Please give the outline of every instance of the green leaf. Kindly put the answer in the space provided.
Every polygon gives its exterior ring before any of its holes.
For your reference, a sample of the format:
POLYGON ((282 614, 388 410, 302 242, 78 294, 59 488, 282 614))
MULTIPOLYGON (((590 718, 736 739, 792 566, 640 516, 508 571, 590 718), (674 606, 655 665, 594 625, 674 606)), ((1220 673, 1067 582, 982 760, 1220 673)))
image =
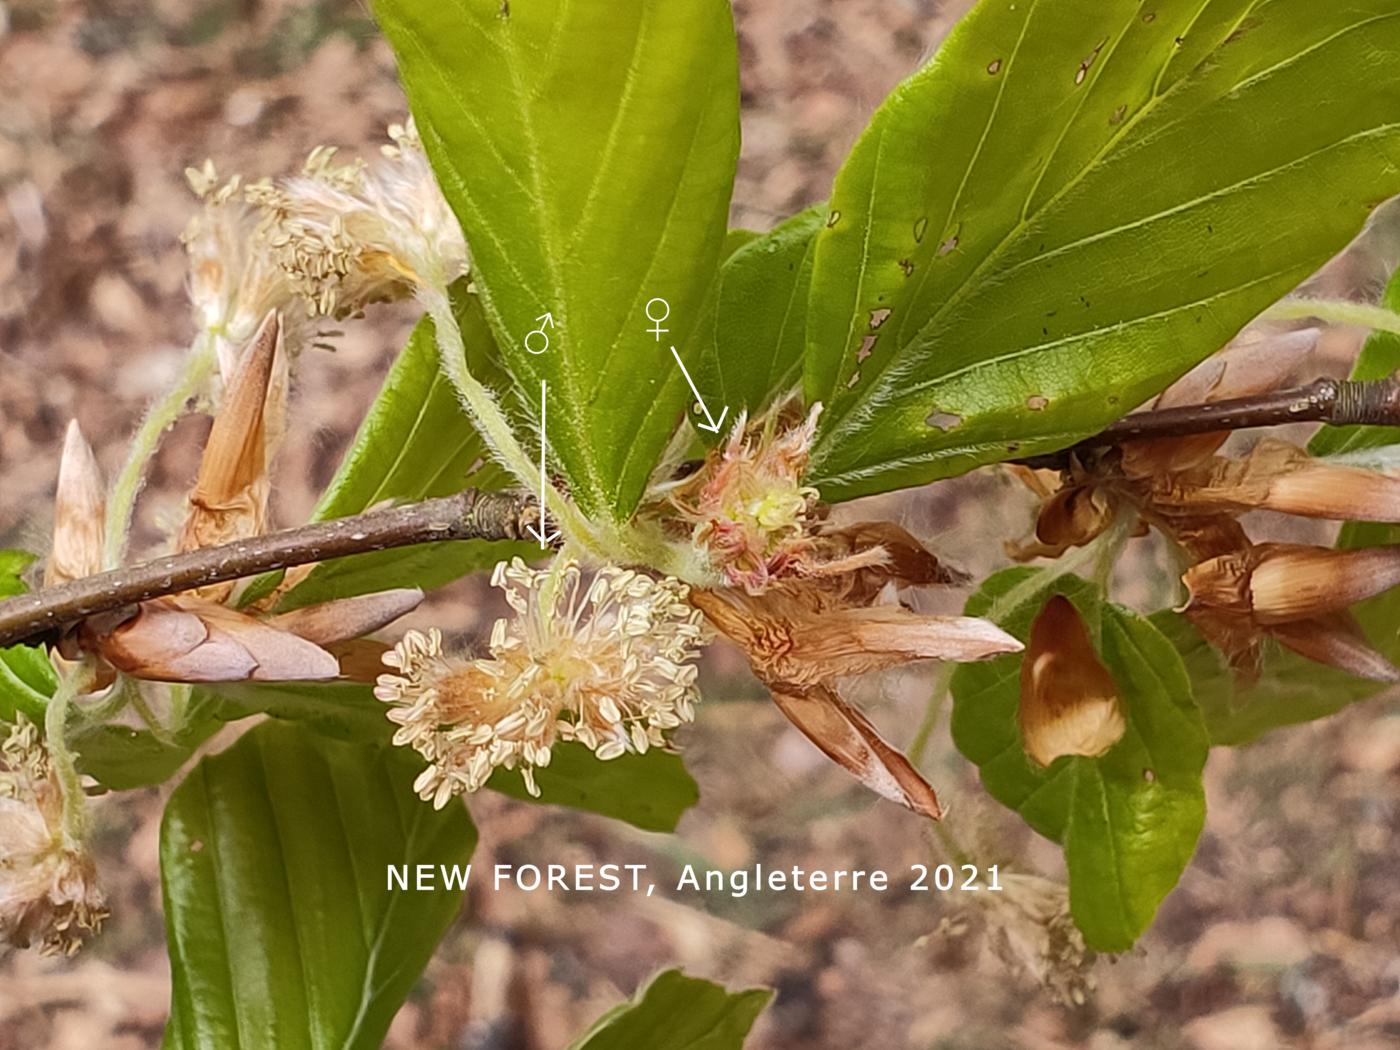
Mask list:
POLYGON ((384 705, 374 698, 370 686, 346 682, 291 682, 274 684, 235 682, 192 688, 179 731, 162 735, 120 724, 102 724, 77 731, 70 742, 78 753, 80 769, 111 790, 125 790, 162 783, 175 774, 201 744, 225 724, 260 714, 300 725, 320 735, 341 741, 387 745, 392 727, 385 717, 384 705))
POLYGON ((222 701, 205 688, 188 688, 177 730, 159 733, 122 723, 79 725, 70 729, 68 744, 76 752, 78 769, 109 790, 127 790, 160 784, 172 778, 189 759, 195 750, 223 726, 222 701))
MULTIPOLYGON (((567 743, 554 746, 550 765, 535 773, 542 794, 538 799, 528 795, 518 772, 500 770, 488 781, 488 787, 521 800, 558 805, 622 820, 644 830, 673 831, 682 813, 698 800, 698 788, 678 755, 652 749, 646 755, 627 754, 609 762, 600 761, 583 745, 567 743)), ((375 698, 369 685, 349 683, 226 683, 214 689, 221 702, 213 709, 220 720, 230 721, 260 713, 305 726, 325 736, 343 740, 387 744, 394 727, 386 718, 386 705, 375 698)))
MULTIPOLYGON (((42 727, 45 707, 57 684, 52 665, 44 651, 36 647, 18 645, 0 649, 0 719, 13 722, 17 713, 21 713, 42 727)), ((22 577, 23 572, 35 561, 35 555, 22 550, 0 549, 0 599, 26 593, 28 588, 22 577)))
POLYGON ((1375 696, 1385 688, 1384 684, 1359 678, 1306 659, 1278 645, 1267 643, 1261 676, 1254 683, 1242 683, 1220 654, 1210 646, 1184 617, 1170 610, 1163 610, 1151 616, 1151 622, 1174 644, 1184 663, 1212 745, 1237 746, 1249 743, 1275 728, 1312 721, 1330 715, 1355 702, 1375 696))
POLYGON ((374 698, 371 685, 352 682, 292 682, 269 684, 242 682, 220 684, 211 688, 220 699, 220 717, 227 721, 258 714, 298 723, 322 735, 341 740, 387 744, 393 727, 386 717, 386 705, 374 698))
POLYGON ((147 730, 119 724, 104 724, 76 732, 71 742, 78 756, 78 768, 108 790, 123 791, 161 784, 171 779, 189 759, 196 749, 224 724, 210 715, 191 720, 175 737, 161 738, 147 730))
POLYGON ((893 91, 836 177, 827 226, 817 238, 805 378, 807 397, 826 404, 809 476, 828 498, 841 499, 921 483, 1005 458, 1066 446, 1133 408, 1227 341, 1242 325, 1344 247, 1377 204, 1400 188, 1400 12, 1393 0, 1324 4, 1305 0, 1169 0, 1147 5, 1089 0, 983 1, 957 25, 928 66, 893 91))
POLYGON ((96 725, 75 733, 71 742, 78 754, 80 769, 111 790, 125 790, 162 783, 174 775, 195 750, 223 725, 259 714, 297 724, 328 738, 387 746, 392 727, 385 717, 384 705, 375 699, 369 686, 345 682, 292 682, 271 684, 235 682, 192 688, 179 731, 162 735, 120 724, 96 725))
POLYGON ((770 989, 755 988, 732 994, 711 981, 689 977, 675 969, 660 973, 628 1003, 622 1004, 602 1016, 588 1031, 571 1045, 570 1050, 707 1050, 739 1050, 755 1020, 774 995, 770 989))
POLYGON ((486 786, 520 800, 560 805, 621 820, 647 831, 673 832, 682 814, 699 800, 699 789, 678 755, 652 749, 643 755, 629 753, 609 761, 600 761, 585 747, 574 742, 554 746, 550 765, 536 771, 535 777, 542 794, 538 799, 530 798, 517 772, 502 770, 493 775, 486 786))
POLYGON ((552 0, 507 4, 496 0, 377 0, 374 8, 398 58, 400 74, 430 159, 472 249, 473 275, 506 364, 531 397, 548 380, 550 443, 585 514, 621 518, 629 515, 689 398, 668 347, 686 348, 719 261, 738 148, 737 48, 728 0, 619 0, 601 5, 552 0), (664 297, 670 308, 664 341, 649 335, 645 304, 664 297), (535 355, 524 346, 528 333, 549 323, 549 350, 535 355))
POLYGON ((961 752, 980 767, 982 782, 991 795, 1020 814, 1036 831, 1064 845, 1069 874, 1071 911, 1089 946, 1106 951, 1126 951, 1145 929, 1189 862, 1204 823, 1205 803, 1201 775, 1209 745, 1184 666, 1173 647, 1151 623, 1127 609, 1104 601, 1093 586, 1071 575, 1048 579, 1042 588, 1033 584, 1037 569, 1012 569, 993 575, 967 603, 967 615, 993 615, 1003 628, 1025 641, 1033 618, 1052 594, 1063 594, 1075 604, 1118 688, 1128 726, 1123 738, 1100 757, 1062 756, 1046 770, 1033 763, 1023 751, 1018 724, 1020 653, 958 668, 953 677, 952 737, 961 752), (1015 587, 1019 600, 1009 609, 1002 608, 1015 587))
MULTIPOLYGON (((339 468, 312 515, 313 522, 349 516, 387 501, 408 502, 453 493, 470 486, 493 490, 511 481, 494 460, 462 409, 441 369, 432 321, 425 317, 419 322, 386 379, 339 468)), ((539 553, 528 545, 482 541, 468 541, 422 545, 340 558, 320 564, 283 598, 280 607, 286 610, 346 596, 405 586, 432 588, 515 555, 526 557, 539 553)), ((496 350, 476 297, 462 292, 453 299, 473 373, 497 386, 504 383, 492 358, 496 350)), ((270 589, 264 584, 252 597, 270 589)))
POLYGON ((0 720, 13 721, 18 711, 34 722, 42 726, 46 705, 57 686, 57 679, 50 661, 43 649, 26 646, 14 646, 0 649, 0 720))
POLYGON ((0 599, 25 593, 28 589, 21 575, 35 559, 35 555, 22 550, 10 549, 0 549, 0 599))
POLYGON ((388 884, 388 865, 465 865, 475 845, 476 831, 460 805, 438 812, 412 795, 413 768, 384 749, 323 740, 294 727, 267 722, 247 734, 230 750, 205 758, 171 797, 162 825, 160 855, 172 978, 172 1008, 164 1045, 181 1050, 232 1049, 378 1048, 392 1019, 461 905, 460 892, 409 892, 388 884))
POLYGON ((799 385, 806 340, 806 323, 814 238, 825 219, 825 206, 815 206, 793 216, 765 234, 750 239, 731 254, 721 268, 714 348, 701 369, 702 389, 718 391, 718 401, 734 412, 747 411, 752 417, 775 399, 799 385))
MULTIPOLYGON (((71 742, 78 752, 80 769, 111 790, 125 790, 165 782, 185 763, 194 750, 224 724, 261 714, 335 740, 387 747, 394 727, 387 719, 385 705, 374 697, 370 686, 348 682, 260 684, 244 682, 193 689, 183 728, 173 739, 160 739, 149 732, 120 725, 101 725, 76 734, 71 742)), ((699 789, 678 755, 652 749, 646 755, 628 754, 603 763, 581 744, 563 743, 553 748, 551 764, 535 774, 541 797, 529 797, 518 772, 500 770, 487 782, 490 788, 520 800, 558 805, 621 820, 646 831, 674 831, 681 815, 699 799, 699 789)), ((404 760, 421 768, 421 760, 404 749, 404 760)))

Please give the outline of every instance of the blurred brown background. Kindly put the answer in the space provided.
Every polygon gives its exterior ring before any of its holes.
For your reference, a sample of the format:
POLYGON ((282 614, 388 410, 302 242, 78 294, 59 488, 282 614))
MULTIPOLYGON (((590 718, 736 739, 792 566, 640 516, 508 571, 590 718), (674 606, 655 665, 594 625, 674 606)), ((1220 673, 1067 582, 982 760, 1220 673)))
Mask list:
MULTIPOLYGON (((1208 771, 1210 818, 1195 863, 1136 952, 1098 967, 1098 990, 1083 1007, 1064 1008, 991 957, 966 898, 906 893, 696 900, 597 895, 581 899, 478 890, 391 1032, 390 1048, 554 1050, 663 964, 737 984, 770 983, 780 995, 754 1031, 754 1050, 1165 1048, 1268 1050, 1281 1046, 1373 1050, 1400 1045, 1400 811, 1400 718, 1375 701, 1323 723, 1276 733, 1244 752, 1213 754, 1208 771)), ((190 336, 178 236, 195 206, 181 171, 206 159, 252 176, 290 171, 320 142, 368 156, 405 109, 388 54, 361 2, 277 0, 26 0, 0 4, 0 544, 43 550, 61 433, 76 416, 111 469, 144 405, 172 377, 190 336)), ((484 839, 474 862, 646 861, 662 873, 689 859, 725 867, 754 863, 891 869, 942 856, 915 818, 856 789, 783 722, 731 652, 715 651, 700 721, 682 740, 705 797, 672 840, 602 821, 486 796, 472 803, 484 839)), ((966 0, 739 0, 745 138, 733 222, 759 229, 826 194, 836 166, 885 92, 919 63, 965 6, 966 0)), ((0 962, 0 1049, 157 1047, 168 998, 155 849, 163 789, 101 802, 99 856, 115 913, 103 937, 71 963, 18 954, 0 962)), ((276 497, 282 525, 303 520, 414 317, 410 308, 383 308, 304 360, 276 497)), ((999 564, 998 540, 1029 523, 1028 501, 1003 479, 990 474, 879 502, 879 508, 975 571, 999 564)), ((988 860, 1009 859, 1058 875, 1056 852, 986 800, 940 724, 926 765, 953 808, 952 832, 988 860)), ((180 510, 206 423, 191 417, 168 436, 141 508, 139 542, 154 546, 180 510)), ((910 740, 930 696, 927 674, 896 674, 865 689, 862 701, 896 742, 910 740)), ((418 618, 472 636, 495 614, 478 581, 443 593, 418 618)), ((1328 290, 1372 292, 1392 257, 1393 236, 1375 235, 1327 274, 1328 290)), ((1343 368, 1357 333, 1334 333, 1324 344, 1320 368, 1343 368)), ((1144 557, 1126 570, 1129 591, 1160 590, 1144 557)))

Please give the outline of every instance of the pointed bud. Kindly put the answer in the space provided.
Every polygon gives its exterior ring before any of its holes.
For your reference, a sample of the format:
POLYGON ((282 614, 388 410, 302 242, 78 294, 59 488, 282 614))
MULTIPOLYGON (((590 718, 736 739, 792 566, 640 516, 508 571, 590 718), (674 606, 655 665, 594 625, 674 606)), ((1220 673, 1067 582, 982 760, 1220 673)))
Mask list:
POLYGON ((44 586, 51 586, 101 572, 105 530, 105 486, 93 452, 75 420, 67 428, 59 471, 54 512, 53 547, 44 575, 44 586))
POLYGON ((269 625, 291 633, 319 645, 326 646, 359 638, 382 628, 417 607, 423 600, 423 591, 417 588, 401 588, 320 603, 272 617, 266 621, 269 625))
POLYGON ((1194 625, 1248 678, 1257 673, 1260 661, 1260 638, 1266 633, 1303 656, 1365 678, 1383 681, 1400 680, 1400 671, 1371 646, 1345 607, 1376 595, 1400 583, 1400 546, 1344 550, 1287 544, 1261 544, 1203 561, 1182 575, 1190 596, 1185 612, 1194 625))
POLYGON ((1248 618, 1258 625, 1274 625, 1295 622, 1337 612, 1400 584, 1400 545, 1347 550, 1292 544, 1261 544, 1211 559, 1190 568, 1182 577, 1190 595, 1189 607, 1211 609, 1248 618))
POLYGON ((1255 621, 1261 624, 1286 623, 1341 610, 1400 584, 1400 545, 1348 550, 1281 544, 1266 544, 1258 546, 1259 558, 1250 579, 1250 593, 1255 621))
POLYGON ((1295 470, 1281 475, 1273 481, 1261 506, 1279 512, 1330 520, 1400 522, 1400 478, 1364 469, 1310 460, 1295 470))
POLYGON ((1018 718, 1023 746, 1029 758, 1046 768, 1062 755, 1095 757, 1104 754, 1125 735, 1126 724, 1117 687, 1110 673, 1099 659, 1080 614, 1068 599, 1058 594, 1049 600, 1032 625, 1030 640, 1021 670, 1018 718))
POLYGON ((1163 508, 1236 513, 1262 508, 1312 518, 1388 522, 1400 522, 1400 478, 1356 467, 1318 461, 1299 448, 1277 440, 1264 439, 1243 459, 1214 458, 1190 470, 1156 477, 1151 499, 1163 508))
MULTIPOLYGON (((265 529, 268 492, 267 465, 267 404, 274 373, 280 362, 280 319, 276 311, 268 314, 244 354, 217 413, 204 452, 196 485, 190 496, 190 510, 176 546, 182 552, 260 535, 265 529)), ((222 598, 232 590, 229 584, 201 592, 208 598, 222 598)))

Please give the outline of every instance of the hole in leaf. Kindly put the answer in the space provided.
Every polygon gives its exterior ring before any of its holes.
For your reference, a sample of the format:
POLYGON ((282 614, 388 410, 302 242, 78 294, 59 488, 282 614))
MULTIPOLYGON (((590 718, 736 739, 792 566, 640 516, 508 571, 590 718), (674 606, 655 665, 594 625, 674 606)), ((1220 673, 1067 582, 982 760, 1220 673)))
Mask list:
POLYGON ((940 258, 949 254, 957 248, 959 244, 959 235, 955 232, 940 244, 937 253, 940 258))
POLYGON ((863 339, 861 344, 857 351, 857 362, 862 363, 871 356, 879 336, 869 335, 863 339))
POLYGON ((914 265, 911 260, 907 258, 899 259, 898 264, 906 278, 910 277, 914 271, 914 265))
POLYGON ((1143 770, 1143 778, 1145 782, 1152 783, 1156 781, 1156 775, 1154 770, 1148 768, 1143 770))
POLYGON ((838 222, 841 216, 841 212, 838 210, 833 210, 829 216, 826 224, 828 228, 834 227, 838 222))
POLYGON ((1127 104, 1120 104, 1111 115, 1109 119, 1110 126, 1116 126, 1122 122, 1126 115, 1128 109, 1127 104))
POLYGON ((986 68, 988 74, 994 76, 998 74, 1002 66, 1002 60, 999 58, 990 62, 986 68))
POLYGON ((891 313, 891 309, 887 308, 882 308, 871 311, 870 318, 869 327, 873 330, 877 329, 887 320, 891 313))
POLYGON ((962 417, 956 414, 935 410, 926 417, 925 423, 928 426, 946 433, 960 425, 963 421, 962 417))
POLYGON ((1149 24, 1155 20, 1157 16, 1155 12, 1147 12, 1142 17, 1142 21, 1149 24))
POLYGON ((928 217, 921 217, 914 225, 913 232, 916 243, 921 243, 925 235, 928 225, 928 217))
POLYGON ((860 382, 860 372, 858 368, 850 377, 846 384, 847 389, 853 388, 860 382))
POLYGON ((1026 400, 1026 405, 1029 410, 1034 411, 1043 411, 1050 403, 1049 399, 1043 395, 1039 394, 1030 395, 1026 400))

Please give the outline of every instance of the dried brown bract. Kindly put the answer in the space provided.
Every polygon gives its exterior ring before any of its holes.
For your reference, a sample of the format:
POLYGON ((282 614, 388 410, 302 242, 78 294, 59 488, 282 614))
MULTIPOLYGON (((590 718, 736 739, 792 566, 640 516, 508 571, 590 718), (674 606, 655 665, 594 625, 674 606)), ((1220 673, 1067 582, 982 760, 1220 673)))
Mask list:
MULTIPOLYGON (((319 680, 339 677, 344 670, 331 648, 380 628, 418 605, 423 593, 412 587, 333 601, 279 616, 256 616, 232 607, 235 585, 226 583, 151 600, 111 613, 89 617, 66 633, 59 648, 66 658, 95 654, 103 666, 98 683, 108 682, 114 669, 140 679, 171 682, 319 680)), ((277 374, 282 367, 280 315, 269 312, 240 359, 212 427, 177 547, 180 552, 255 537, 266 528, 270 453, 269 428, 280 428, 277 374)), ((102 483, 90 450, 75 426, 70 431, 60 475, 54 533, 54 550, 46 578, 54 582, 90 575, 100 569, 104 537, 102 483)))
POLYGON ((889 586, 933 583, 951 574, 897 526, 853 525, 840 540, 866 563, 842 575, 783 580, 756 596, 738 588, 693 590, 691 600, 718 630, 743 648, 757 677, 766 684, 780 710, 826 754, 876 793, 936 820, 943 812, 933 789, 904 756, 882 739, 866 717, 842 699, 835 687, 836 679, 928 659, 974 661, 1021 649, 1020 642, 988 621, 969 617, 924 615, 898 604, 870 604, 889 586), (895 549, 866 545, 862 538, 889 541, 895 549), (899 575, 903 565, 912 576, 899 575))
POLYGON ((1345 550, 1287 544, 1257 544, 1207 560, 1189 569, 1182 578, 1191 596, 1184 613, 1211 643, 1248 677, 1258 673, 1261 640, 1267 635, 1306 657, 1362 677, 1383 681, 1400 681, 1400 671, 1370 645, 1346 607, 1400 584, 1400 546, 1345 550))
MULTIPOLYGON (((1056 488, 1040 473, 1020 468, 1022 477, 1043 499, 1033 542, 1007 548, 1014 557, 1058 556, 1101 535, 1118 516, 1134 514, 1141 530, 1153 526, 1171 540, 1191 567, 1183 578, 1192 596, 1185 614, 1246 678, 1258 674, 1261 638, 1267 634, 1309 658, 1371 678, 1392 680, 1397 670, 1367 643, 1345 607, 1396 584, 1387 555, 1346 553, 1252 543, 1238 517, 1259 509, 1328 520, 1400 522, 1400 477, 1316 459, 1290 443, 1266 437, 1240 457, 1218 454, 1229 432, 1130 442, 1073 457, 1056 488)), ((1275 340, 1240 342, 1206 362, 1163 393, 1154 406, 1160 409, 1263 393, 1281 385, 1314 341, 1310 331, 1275 340)))
MULTIPOLYGON (((182 552, 259 535, 266 530, 269 484, 268 400, 275 371, 285 368, 279 314, 269 312, 244 353, 227 387, 204 450, 196 483, 189 497, 190 508, 177 542, 177 550, 182 552)), ((228 583, 202 589, 200 594, 213 600, 223 600, 232 592, 233 584, 228 583)))
POLYGON ((1018 722, 1025 751, 1039 766, 1048 767, 1061 755, 1101 756, 1121 739, 1127 727, 1116 683, 1098 656, 1082 618, 1070 600, 1058 594, 1050 598, 1033 623, 1027 650, 1021 665, 1018 722))

